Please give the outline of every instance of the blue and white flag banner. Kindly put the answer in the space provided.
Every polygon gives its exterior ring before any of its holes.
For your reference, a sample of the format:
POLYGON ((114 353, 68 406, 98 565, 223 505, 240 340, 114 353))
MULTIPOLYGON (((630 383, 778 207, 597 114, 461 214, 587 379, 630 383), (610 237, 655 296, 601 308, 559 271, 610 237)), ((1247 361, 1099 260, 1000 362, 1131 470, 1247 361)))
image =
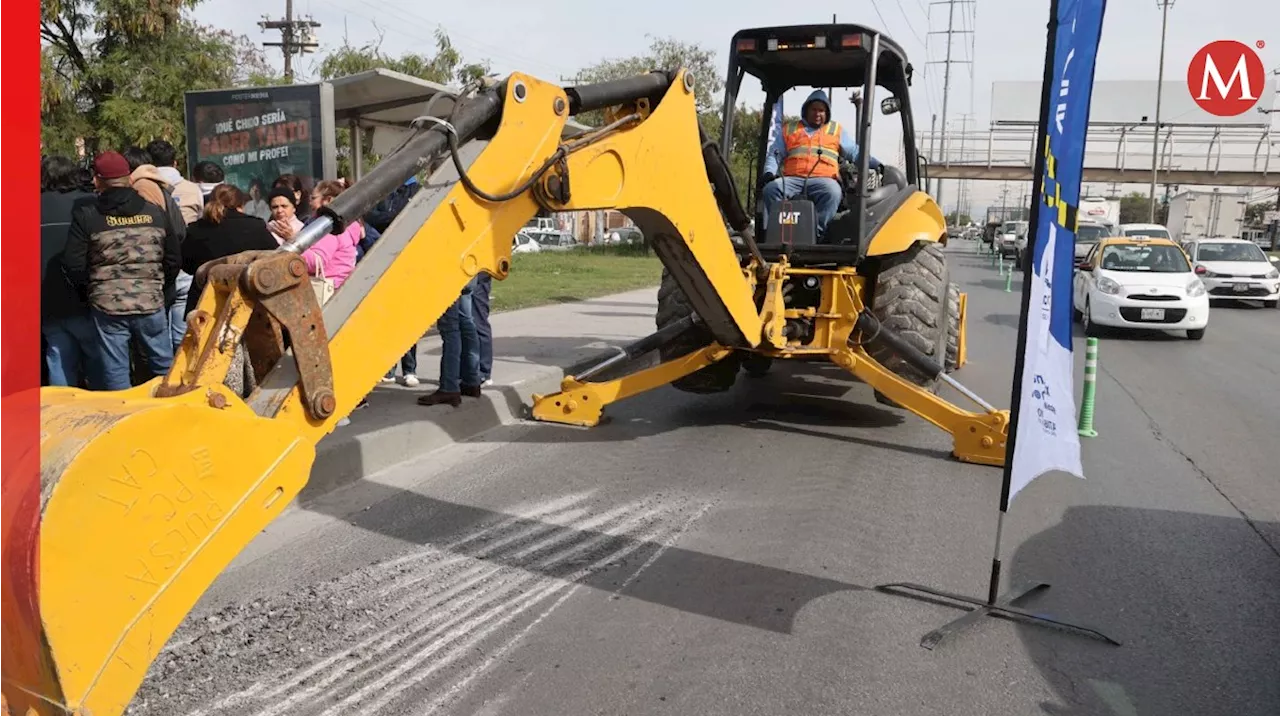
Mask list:
POLYGON ((1025 344, 1018 347, 1023 359, 1015 443, 1004 510, 1020 490, 1036 478, 1051 471, 1062 471, 1083 479, 1073 386, 1072 305, 1073 257, 1085 143, 1095 65, 1106 0, 1058 0, 1053 3, 1056 23, 1052 56, 1052 78, 1046 115, 1041 120, 1041 139, 1044 143, 1043 171, 1033 207, 1034 246, 1025 344))

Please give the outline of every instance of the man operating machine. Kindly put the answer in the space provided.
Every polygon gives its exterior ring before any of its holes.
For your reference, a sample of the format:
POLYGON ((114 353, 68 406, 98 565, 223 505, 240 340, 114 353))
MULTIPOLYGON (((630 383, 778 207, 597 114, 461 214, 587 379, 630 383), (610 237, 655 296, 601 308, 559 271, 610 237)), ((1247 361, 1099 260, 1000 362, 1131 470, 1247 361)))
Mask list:
MULTIPOLYGON (((841 124, 831 118, 830 104, 826 93, 818 88, 808 96, 801 110, 802 121, 786 121, 771 145, 765 161, 762 196, 766 211, 766 222, 773 216, 781 199, 803 198, 813 201, 818 241, 822 238, 827 224, 836 213, 844 192, 840 179, 840 158, 855 164, 859 158, 859 148, 853 136, 844 132, 841 124), (780 164, 782 176, 777 176, 780 164)), ((879 161, 871 156, 870 167, 879 169, 879 161)))

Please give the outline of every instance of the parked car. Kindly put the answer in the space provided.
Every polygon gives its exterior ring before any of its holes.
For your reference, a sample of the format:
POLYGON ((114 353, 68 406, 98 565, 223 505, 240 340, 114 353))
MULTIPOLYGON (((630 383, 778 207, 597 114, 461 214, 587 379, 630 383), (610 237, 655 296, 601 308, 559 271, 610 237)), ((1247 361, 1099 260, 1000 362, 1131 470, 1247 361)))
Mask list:
POLYGON ((1190 340, 1201 340, 1205 333, 1211 310, 1205 283, 1197 276, 1182 249, 1171 240, 1140 237, 1108 237, 1094 244, 1073 279, 1073 312, 1089 336, 1097 336, 1102 328, 1135 329, 1184 330, 1190 340))
POLYGON ((1211 299, 1227 298, 1261 300, 1269 307, 1276 307, 1280 300, 1280 270, 1255 243, 1241 239, 1221 238, 1196 239, 1187 243, 1186 250, 1193 263, 1195 272, 1205 284, 1211 299))
POLYGON ((540 252, 542 249, 540 244, 527 234, 522 231, 517 233, 513 239, 513 247, 512 254, 527 253, 533 253, 540 252))

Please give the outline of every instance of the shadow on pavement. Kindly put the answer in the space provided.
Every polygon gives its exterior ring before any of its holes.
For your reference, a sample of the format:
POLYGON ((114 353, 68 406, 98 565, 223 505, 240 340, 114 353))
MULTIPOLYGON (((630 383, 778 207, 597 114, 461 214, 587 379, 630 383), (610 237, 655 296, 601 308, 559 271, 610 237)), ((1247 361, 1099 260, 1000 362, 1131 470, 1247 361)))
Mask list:
MULTIPOLYGON (((982 279, 976 282, 981 287, 1001 292, 1005 291, 1006 281, 1004 278, 992 278, 988 279, 982 279)), ((1015 275, 1010 287, 1010 296, 1020 294, 1022 283, 1021 275, 1015 275)))
MULTIPOLYGON (((555 579, 565 579, 582 569, 582 559, 554 561, 548 566, 544 550, 526 550, 529 540, 514 540, 509 548, 492 549, 506 537, 532 531, 537 539, 554 541, 555 549, 601 540, 590 548, 590 554, 605 554, 635 548, 623 561, 578 577, 572 581, 598 590, 617 593, 625 585, 621 595, 689 613, 783 634, 792 633, 796 616, 808 603, 837 592, 867 590, 862 586, 642 540, 519 517, 433 498, 390 486, 370 484, 373 506, 352 516, 336 509, 331 515, 369 531, 413 544, 432 546, 555 579), (486 532, 483 539, 464 540, 481 526, 500 522, 503 527, 486 532), (628 578, 644 568, 645 578, 628 582, 628 578)), ((325 507, 307 508, 324 513, 325 507)))
POLYGON ((881 429, 905 423, 907 413, 875 404, 869 389, 861 388, 866 394, 852 397, 847 394, 863 385, 838 367, 832 372, 820 364, 775 366, 768 375, 757 378, 742 373, 732 389, 719 394, 691 395, 667 386, 606 406, 603 421, 592 429, 549 423, 521 432, 500 430, 477 439, 504 442, 610 442, 636 440, 680 429, 729 425, 760 430, 818 435, 848 442, 936 457, 937 452, 835 432, 841 429, 881 429))
POLYGON ((1068 507, 1061 522, 1024 542, 1012 556, 1009 583, 1021 577, 1049 582, 1052 588, 1030 601, 1027 607, 1100 630, 1124 644, 1119 647, 1039 627, 1021 625, 1016 628, 1026 651, 1063 703, 1042 703, 1043 713, 1064 716, 1104 714, 1280 714, 1280 559, 1244 519, 1191 513, 1106 506, 1068 507))
MULTIPOLYGON (((1098 340, 1106 341, 1160 342, 1181 341, 1187 341, 1184 331, 1169 331, 1153 329, 1109 329, 1103 328, 1098 340)), ((1072 332, 1074 338, 1085 338, 1084 327, 1078 323, 1073 323, 1072 332)))
POLYGON ((1017 314, 997 313, 989 313, 983 317, 983 320, 988 323, 999 326, 1017 328, 1019 323, 1019 317, 1017 314))

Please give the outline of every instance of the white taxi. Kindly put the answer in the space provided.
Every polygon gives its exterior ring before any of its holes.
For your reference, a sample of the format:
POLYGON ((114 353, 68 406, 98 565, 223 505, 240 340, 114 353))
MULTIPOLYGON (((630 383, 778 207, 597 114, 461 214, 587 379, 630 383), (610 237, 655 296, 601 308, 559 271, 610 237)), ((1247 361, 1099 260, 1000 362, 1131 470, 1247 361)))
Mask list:
POLYGON ((1105 238, 1094 245, 1076 272, 1073 283, 1073 305, 1075 317, 1084 324, 1086 335, 1097 336, 1102 328, 1185 330, 1189 339, 1198 340, 1203 338, 1208 322, 1210 306, 1205 284, 1195 274, 1183 250, 1170 240, 1137 236, 1105 238))
POLYGON ((1275 308, 1280 300, 1280 269, 1273 265, 1259 246, 1253 242, 1240 239, 1220 238, 1205 238, 1188 242, 1186 249, 1193 263, 1195 271, 1205 285, 1211 299, 1227 298, 1257 300, 1263 301, 1266 306, 1275 308))

